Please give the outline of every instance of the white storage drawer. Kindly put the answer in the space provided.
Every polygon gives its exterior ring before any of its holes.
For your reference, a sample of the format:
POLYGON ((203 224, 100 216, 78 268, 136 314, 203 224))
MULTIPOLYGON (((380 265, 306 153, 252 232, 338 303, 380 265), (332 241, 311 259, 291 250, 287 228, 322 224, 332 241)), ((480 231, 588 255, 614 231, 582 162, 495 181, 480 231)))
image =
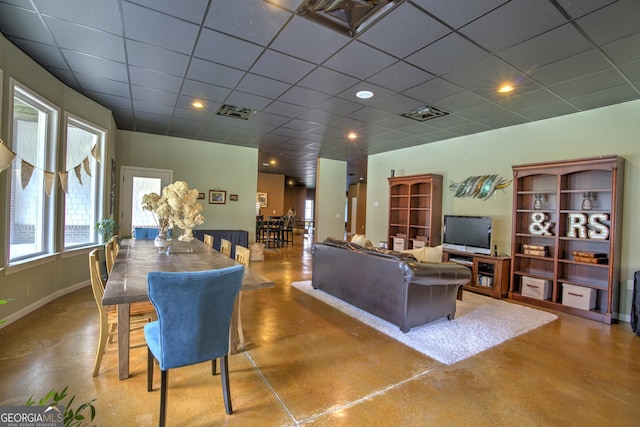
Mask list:
POLYGON ((563 283, 562 285, 563 293, 562 303, 565 305, 586 310, 590 310, 596 308, 597 291, 596 289, 563 283))
POLYGON ((401 251, 405 249, 405 239, 403 238, 393 237, 393 250, 396 251, 401 251))
POLYGON ((521 295, 541 300, 550 299, 551 295, 551 290, 550 281, 542 279, 534 278, 526 276, 522 276, 522 288, 521 295))

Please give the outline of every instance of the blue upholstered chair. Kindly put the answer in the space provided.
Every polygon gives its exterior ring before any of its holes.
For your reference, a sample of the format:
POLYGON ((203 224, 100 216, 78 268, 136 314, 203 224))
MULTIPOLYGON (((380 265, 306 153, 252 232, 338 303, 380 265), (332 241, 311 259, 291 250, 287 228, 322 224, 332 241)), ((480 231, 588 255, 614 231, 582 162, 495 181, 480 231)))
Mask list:
MULTIPOLYGON (((133 237, 138 240, 154 240, 158 235, 160 231, 156 228, 134 227, 133 237)), ((168 233, 168 237, 171 237, 172 229, 169 229, 168 233)))
POLYGON ((235 266, 214 270, 191 272, 148 272, 149 297, 157 312, 158 320, 145 325, 144 333, 148 348, 148 391, 152 391, 154 357, 159 363, 161 374, 160 426, 164 426, 166 418, 167 370, 212 360, 212 373, 216 371, 216 359, 220 358, 222 388, 225 407, 227 414, 232 414, 232 409, 228 375, 229 332, 234 302, 240 290, 244 272, 244 265, 235 266))

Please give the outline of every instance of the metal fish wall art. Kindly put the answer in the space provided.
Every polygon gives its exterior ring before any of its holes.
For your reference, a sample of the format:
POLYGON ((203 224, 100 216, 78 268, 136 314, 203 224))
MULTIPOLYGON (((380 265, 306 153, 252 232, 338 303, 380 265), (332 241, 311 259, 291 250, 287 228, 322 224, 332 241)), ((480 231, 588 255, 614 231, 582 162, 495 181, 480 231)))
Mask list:
POLYGON ((493 195, 496 189, 503 189, 510 185, 513 180, 500 177, 496 174, 492 175, 472 176, 459 183, 453 183, 448 187, 451 191, 455 192, 454 197, 471 197, 486 200, 493 195))

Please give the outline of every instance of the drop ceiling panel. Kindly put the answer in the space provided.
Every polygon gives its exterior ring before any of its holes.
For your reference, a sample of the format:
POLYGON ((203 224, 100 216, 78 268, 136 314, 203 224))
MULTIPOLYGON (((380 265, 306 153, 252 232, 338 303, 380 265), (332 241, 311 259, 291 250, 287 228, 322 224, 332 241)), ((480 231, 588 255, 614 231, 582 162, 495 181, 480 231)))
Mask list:
POLYGON ((158 47, 127 39, 126 44, 127 53, 129 64, 149 69, 168 74, 180 76, 185 74, 187 67, 189 56, 158 47))
POLYGON ((286 22, 291 17, 290 13, 263 1, 249 0, 236 0, 232 1, 217 1, 212 4, 206 17, 205 26, 264 46, 268 45, 286 22))
POLYGON ((130 3, 123 2, 124 25, 127 38, 168 49, 177 52, 188 54, 192 52, 199 29, 197 25, 130 3))
POLYGON ((348 37, 315 23, 298 16, 294 16, 288 24, 276 38, 270 46, 271 49, 300 58, 315 64, 320 64, 332 55, 350 41, 348 37))
POLYGON ((278 98, 279 100, 306 107, 312 108, 324 102, 330 98, 330 95, 315 91, 298 86, 293 86, 278 98))
POLYGON ((590 50, 592 46, 586 38, 571 24, 567 24, 540 35, 501 52, 497 55, 510 64, 523 71, 528 71, 564 58, 571 56, 590 50))
POLYGON ((475 62, 480 60, 488 55, 487 51, 470 42, 459 34, 452 33, 422 49, 406 58, 406 61, 415 65, 436 75, 442 75, 467 64, 475 62))
POLYGON ((634 61, 640 60, 640 33, 624 38, 603 46, 602 49, 608 57, 618 65, 622 65, 634 61))
POLYGON ((192 60, 187 73, 188 78, 205 83, 209 83, 228 88, 232 88, 236 86, 244 74, 242 71, 232 68, 195 58, 192 60))
POLYGON ((124 82, 96 77, 92 74, 76 73, 75 76, 82 89, 93 92, 100 92, 121 97, 130 97, 130 85, 124 82))
POLYGON ((124 44, 122 38, 112 34, 77 25, 56 18, 46 17, 45 22, 61 48, 75 51, 91 55, 100 56, 112 60, 125 63, 125 57, 124 44))
POLYGON ((521 74, 518 70, 508 64, 496 56, 491 56, 484 59, 446 74, 443 77, 453 83, 465 88, 470 89, 487 84, 493 84, 497 87, 506 81, 513 79, 521 74))
POLYGON ((154 8, 166 14, 187 20, 196 24, 201 24, 209 0, 182 0, 178 2, 171 0, 131 0, 131 3, 143 5, 149 8, 154 8))
POLYGON ((286 55, 268 49, 256 62, 251 68, 251 72, 288 83, 293 84, 309 73, 315 67, 311 63, 286 55))
POLYGON ((119 35, 122 31, 122 19, 118 0, 102 0, 98 2, 93 2, 89 8, 85 0, 69 0, 61 1, 39 0, 33 0, 33 2, 40 13, 44 15, 53 16, 81 25, 119 35))
POLYGON ((285 92, 291 86, 282 82, 257 75, 248 72, 242 79, 235 89, 245 92, 269 98, 277 98, 285 92))
POLYGON ((376 73, 390 65, 396 61, 394 58, 378 50, 357 41, 353 41, 325 62, 324 66, 343 73, 358 79, 364 79, 376 73))
POLYGON ((463 91, 463 88, 440 78, 436 78, 425 83, 408 90, 402 93, 416 99, 422 100, 425 103, 431 103, 440 99, 449 97, 463 91))
POLYGON ((318 67, 298 83, 297 85, 332 95, 335 95, 358 83, 358 80, 341 73, 322 67, 318 67))
POLYGON ((435 78, 435 76, 403 61, 399 61, 367 79, 366 81, 397 92, 401 92, 429 80, 435 78))
POLYGON ((208 100, 222 102, 228 96, 231 91, 230 89, 219 86, 188 79, 186 79, 183 84, 181 94, 201 100, 208 100))
POLYGON ((534 70, 529 74, 536 80, 547 86, 555 84, 582 76, 608 69, 610 66, 605 57, 597 50, 591 50, 586 52, 563 59, 543 67, 534 70))
POLYGON ((11 16, 11 19, 4 21, 2 27, 3 34, 10 36, 15 36, 35 42, 49 44, 55 44, 54 40, 47 28, 42 25, 40 18, 35 12, 18 7, 0 3, 0 15, 11 16))
POLYGON ((93 75, 97 77, 102 77, 113 80, 128 82, 128 76, 126 66, 124 63, 117 62, 102 58, 79 53, 71 51, 63 51, 63 55, 71 68, 76 72, 93 75))
POLYGON ((549 2, 537 0, 511 0, 493 11, 462 28, 461 32, 478 43, 483 47, 492 51, 498 51, 517 44, 560 25, 566 21, 559 11, 549 2))
POLYGON ((250 67, 264 50, 264 48, 252 43, 214 31, 205 28, 202 31, 197 42, 194 53, 196 57, 224 65, 241 69, 246 69, 250 67))
POLYGON ((405 2, 394 9, 373 26, 366 29, 358 39, 398 58, 402 58, 420 49, 424 46, 442 37, 451 31, 451 30, 409 3, 405 2), (396 31, 400 26, 404 31, 396 31))
POLYGON ((640 3, 636 0, 620 0, 608 6, 576 20, 576 22, 597 44, 605 44, 628 36, 637 33, 640 29, 640 3))
POLYGON ((39 59, 39 64, 49 69, 68 70, 68 67, 65 59, 57 47, 37 42, 23 40, 17 41, 10 37, 8 39, 14 43, 19 43, 26 51, 30 52, 34 55, 37 55, 39 59))
POLYGON ((179 93, 183 80, 182 78, 175 76, 157 72, 152 70, 131 66, 133 67, 129 67, 129 74, 131 83, 135 85, 151 87, 157 89, 162 89, 170 92, 179 93))

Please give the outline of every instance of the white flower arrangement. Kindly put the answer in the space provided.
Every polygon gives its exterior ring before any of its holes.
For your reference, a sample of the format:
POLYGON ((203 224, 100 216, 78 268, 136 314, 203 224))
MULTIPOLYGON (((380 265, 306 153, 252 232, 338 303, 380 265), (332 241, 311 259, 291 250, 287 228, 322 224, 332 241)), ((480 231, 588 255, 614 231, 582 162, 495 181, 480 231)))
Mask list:
POLYGON ((167 235, 169 228, 176 226, 184 230, 183 234, 179 236, 178 240, 188 242, 194 239, 192 231, 194 225, 204 224, 204 218, 200 213, 204 207, 197 201, 198 189, 189 190, 187 182, 178 181, 169 185, 162 190, 162 197, 156 193, 149 193, 144 195, 142 199, 142 206, 144 210, 152 211, 158 225, 160 235, 167 235))

